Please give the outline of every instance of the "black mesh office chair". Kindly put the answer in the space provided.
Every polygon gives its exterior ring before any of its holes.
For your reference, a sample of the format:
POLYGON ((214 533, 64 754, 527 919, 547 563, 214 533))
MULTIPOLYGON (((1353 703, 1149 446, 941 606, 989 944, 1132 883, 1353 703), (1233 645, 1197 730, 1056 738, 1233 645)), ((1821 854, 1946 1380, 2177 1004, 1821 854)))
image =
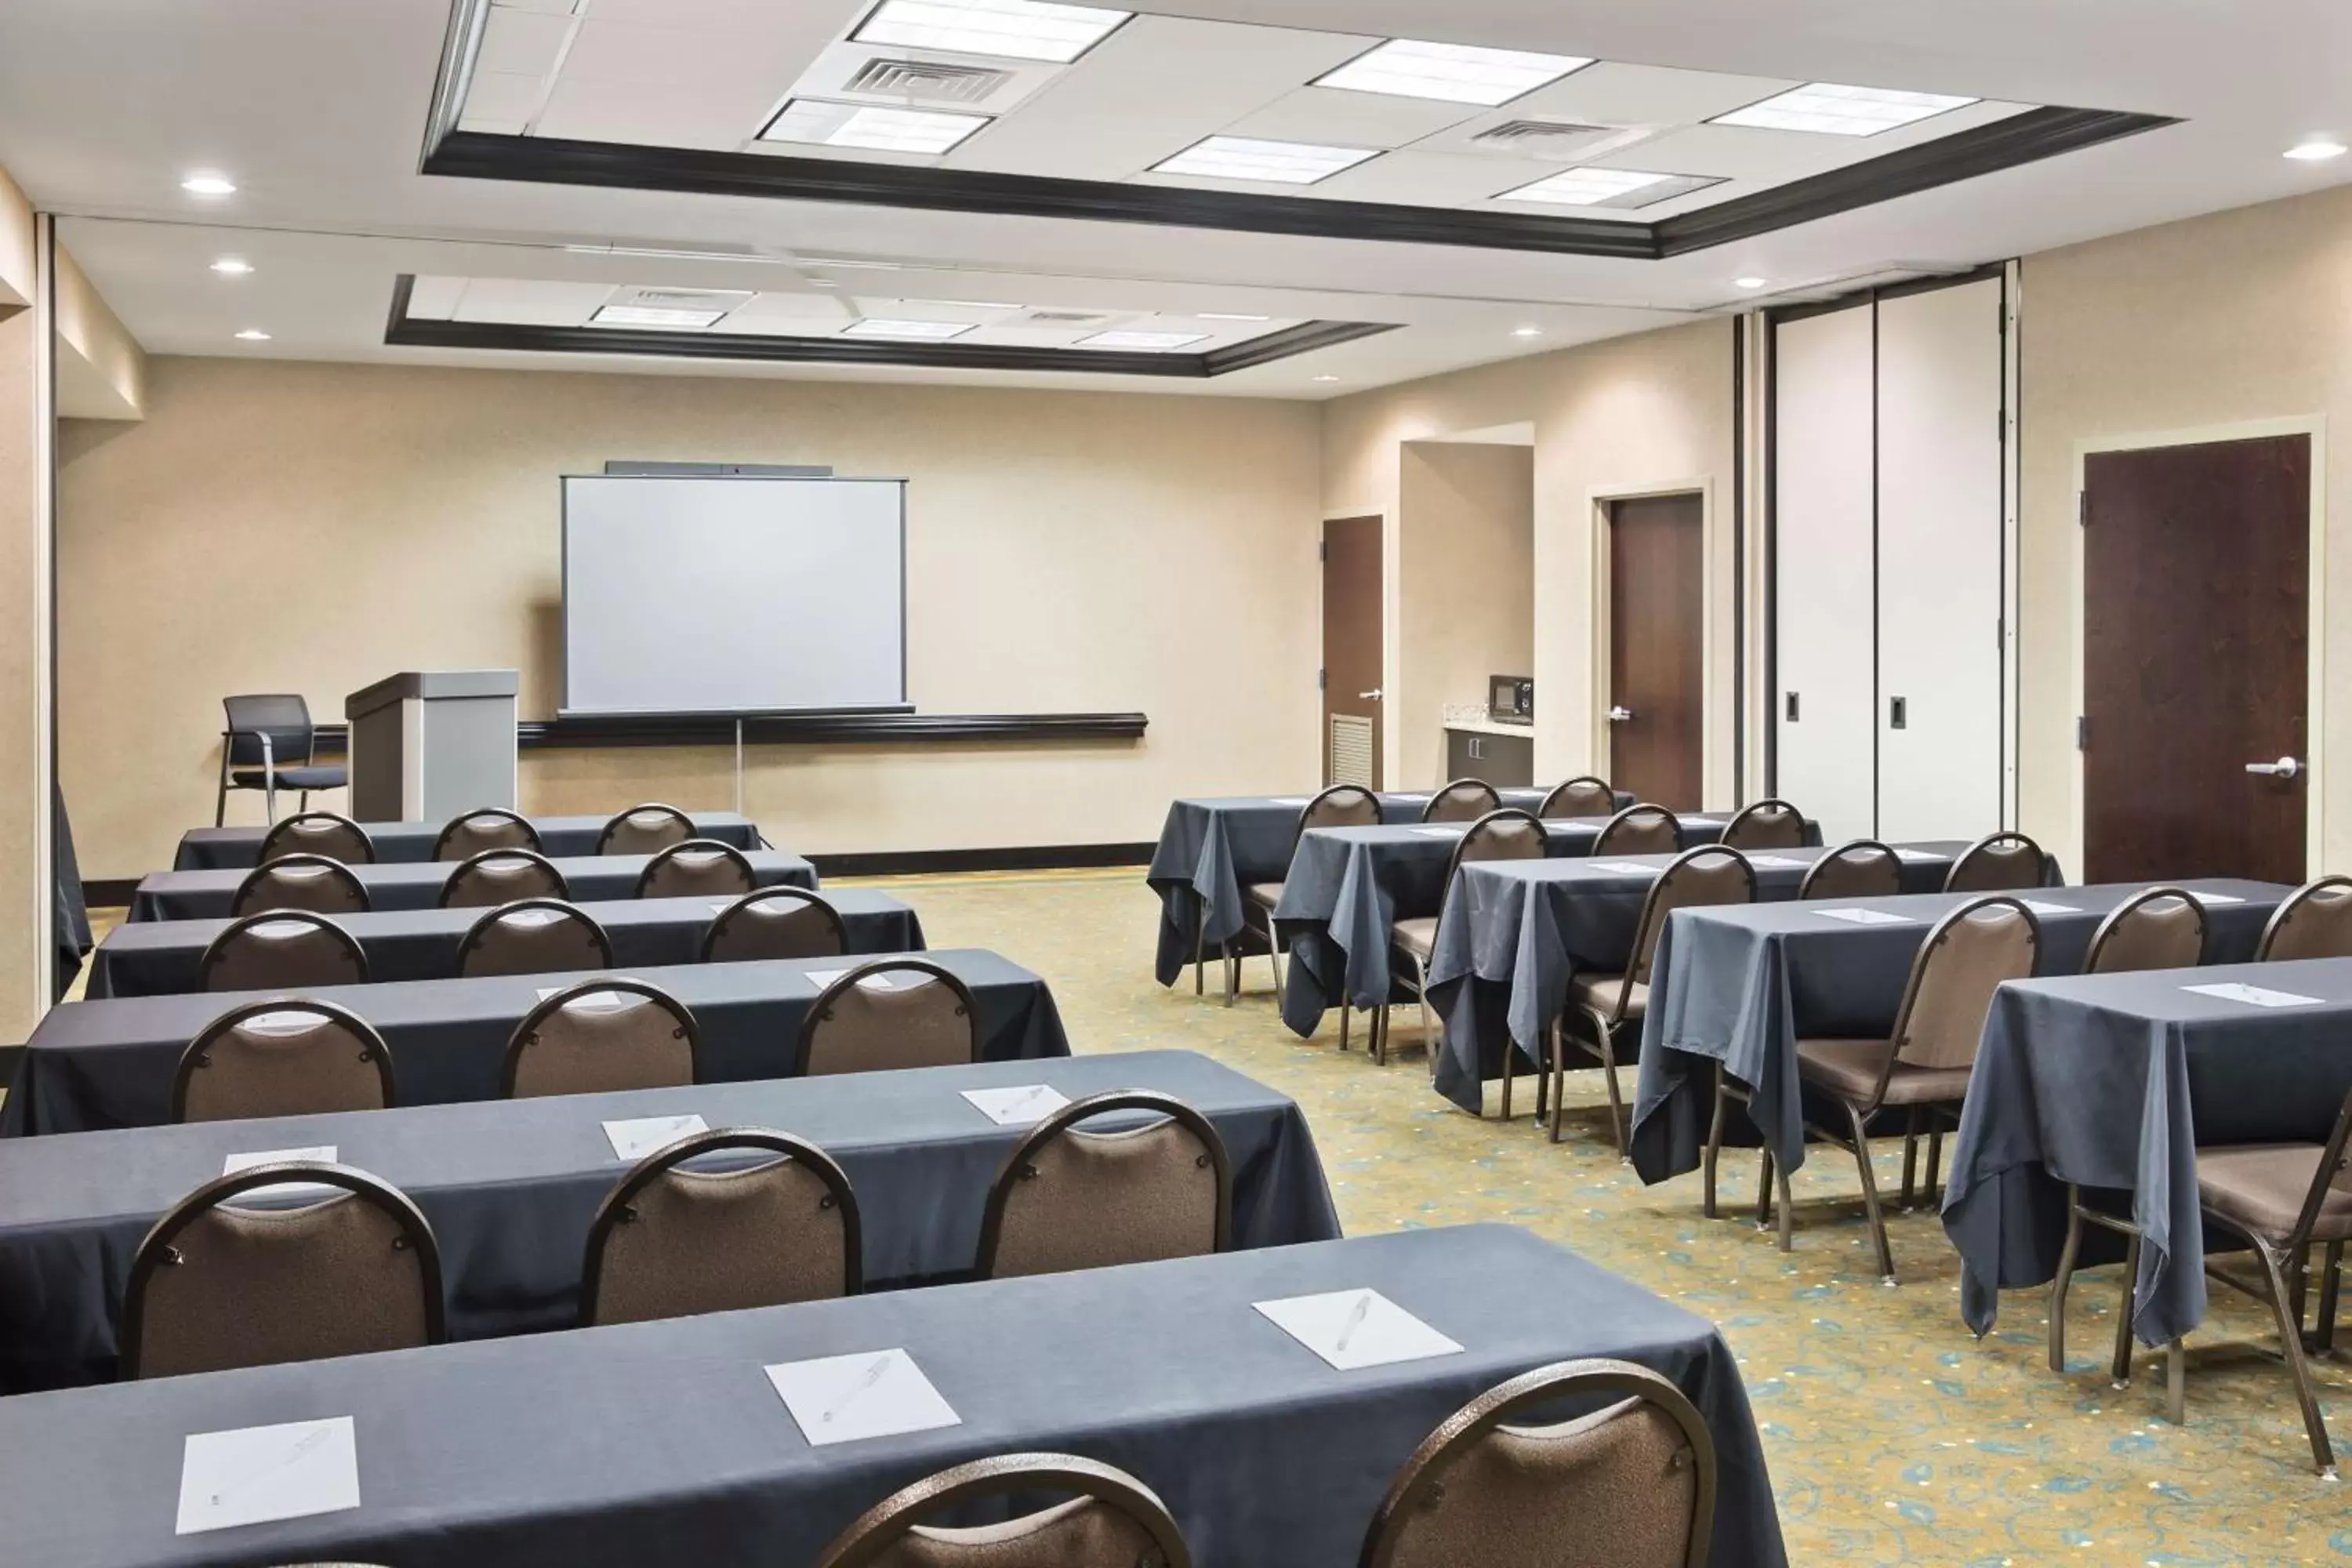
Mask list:
POLYGON ((297 791, 306 810, 309 793, 348 787, 348 769, 340 765, 320 765, 315 761, 316 734, 303 697, 294 694, 230 696, 224 699, 226 724, 216 800, 215 826, 224 824, 226 794, 232 789, 263 791, 268 820, 276 822, 275 794, 279 787, 297 791))

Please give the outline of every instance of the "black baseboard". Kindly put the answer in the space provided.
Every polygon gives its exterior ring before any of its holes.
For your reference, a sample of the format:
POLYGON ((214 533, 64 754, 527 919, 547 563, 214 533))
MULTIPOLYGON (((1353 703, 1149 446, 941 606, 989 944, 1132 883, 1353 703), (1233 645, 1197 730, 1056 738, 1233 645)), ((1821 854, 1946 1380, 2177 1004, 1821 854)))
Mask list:
POLYGON ((25 1047, 20 1045, 11 1046, 0 1046, 0 1084, 13 1083, 17 1067, 25 1052, 25 1047))
POLYGON ((138 879, 87 880, 83 885, 84 902, 87 907, 94 909, 128 909, 138 884, 138 879))
POLYGON ((969 872, 1140 867, 1148 866, 1156 847, 1150 843, 1129 843, 845 854, 809 856, 823 878, 873 877, 969 872))

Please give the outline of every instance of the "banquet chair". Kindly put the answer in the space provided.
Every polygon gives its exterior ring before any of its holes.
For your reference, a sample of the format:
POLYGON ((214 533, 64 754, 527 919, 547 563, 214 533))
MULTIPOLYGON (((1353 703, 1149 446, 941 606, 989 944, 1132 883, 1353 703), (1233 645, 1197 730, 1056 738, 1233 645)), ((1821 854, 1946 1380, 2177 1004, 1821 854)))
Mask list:
POLYGON ((715 840, 691 839, 666 847, 654 854, 639 877, 635 891, 635 898, 732 897, 751 892, 758 887, 757 876, 749 859, 735 847, 715 840))
POLYGON ((2005 831, 1989 835, 1969 847, 1951 866, 1943 887, 1946 892, 1982 893, 2030 889, 2045 885, 2047 860, 2036 841, 2021 833, 2005 831))
POLYGON ((126 1381, 338 1357, 438 1343, 446 1335, 440 1261, 431 1226, 415 1204, 397 1190, 363 1172, 331 1163, 289 1160, 214 1179, 178 1202, 148 1231, 129 1267, 120 1336, 120 1376, 126 1381), (285 1204, 286 1187, 338 1190, 285 1204), (276 1189, 263 1204, 234 1202, 264 1188, 276 1189))
POLYGON ((599 977, 563 987, 537 1003, 510 1036, 501 1071, 501 1092, 509 1099, 582 1093, 600 1093, 686 1086, 699 1080, 700 1035, 696 1022, 685 1005, 655 986, 634 979, 599 977))
POLYGON ((1423 811, 1421 821, 1425 824, 1472 822, 1500 808, 1501 803, 1498 792, 1483 780, 1467 778, 1453 781, 1432 794, 1423 811))
POLYGON ((951 1468, 898 1491, 848 1526, 817 1558, 815 1568, 1192 1568, 1192 1560, 1178 1526, 1160 1500, 1133 1476, 1093 1459, 1049 1452, 1000 1456, 951 1468), (1070 1500, 997 1523, 966 1527, 922 1524, 922 1519, 992 1500, 1025 1500, 1065 1493, 1077 1494, 1070 1500))
POLYGON ((1540 805, 1536 815, 1544 821, 1590 817, 1606 817, 1615 814, 1616 797, 1613 789, 1607 782, 1591 775, 1582 775, 1564 782, 1552 789, 1540 805))
POLYGON ((779 886, 747 893, 720 910, 705 934, 698 955, 703 963, 837 957, 846 952, 848 941, 845 923, 837 909, 823 896, 809 889, 779 886))
POLYGON ((1094 1095, 1064 1106, 1037 1123, 1011 1152, 988 1191, 978 1255, 979 1277, 995 1279, 1224 1252, 1231 1247, 1232 1177, 1228 1154, 1213 1124, 1202 1113, 1174 1096, 1132 1089, 1094 1095), (1147 1123, 1117 1131, 1088 1131, 1080 1124, 1121 1112, 1148 1112, 1147 1123))
POLYGON ((1360 1568, 1703 1568, 1710 1559, 1717 1478, 1716 1449, 1704 1415, 1672 1381, 1649 1369, 1622 1361, 1583 1360, 1537 1368, 1479 1395, 1437 1427, 1405 1463, 1376 1510, 1359 1561, 1360 1568), (1600 1398, 1612 1401, 1588 1414, 1536 1426, 1528 1418, 1600 1398))
MULTIPOLYGON (((1638 915, 1626 968, 1621 973, 1582 973, 1570 978, 1566 1011, 1551 1026, 1550 1062, 1538 1098, 1539 1118, 1549 1092, 1550 1142, 1561 1137, 1567 1047, 1571 1044, 1598 1061, 1604 1072, 1614 1142, 1621 1158, 1627 1151, 1622 1089, 1618 1077, 1618 1041, 1630 1031, 1637 1040, 1645 1017, 1653 963, 1669 915, 1676 909, 1753 903, 1756 896, 1756 872, 1743 852, 1719 844, 1687 850, 1666 866, 1651 884, 1638 915), (1573 1016, 1590 1031, 1590 1040, 1572 1037, 1568 1025, 1573 1016)), ((1505 1052, 1507 1096, 1512 1066, 1512 1052, 1505 1052)))
POLYGON ((2101 922, 2092 937, 2082 969, 2087 974, 2189 968, 2201 963, 2207 933, 2207 919, 2202 904, 2182 889, 2164 885, 2145 889, 2119 904, 2101 922))
POLYGON ((1617 814, 1604 826, 1590 849, 1591 858, 1677 853, 1681 847, 1680 821, 1671 810, 1655 805, 1639 803, 1617 814))
POLYGON ((304 699, 297 694, 264 694, 225 697, 226 726, 216 800, 215 827, 224 824, 226 795, 232 789, 263 791, 267 818, 276 821, 275 796, 279 788, 298 792, 298 809, 306 808, 309 793, 348 787, 348 768, 316 762, 316 734, 304 699))
POLYGON ((207 946, 198 961, 198 988, 204 991, 288 990, 367 983, 369 976, 365 954, 352 936, 325 915, 301 910, 265 910, 233 920, 207 946))
POLYGON ((1853 840, 1823 854, 1810 867, 1801 880, 1797 896, 1799 900, 1897 896, 1902 892, 1902 861, 1891 847, 1874 839, 1853 840))
POLYGON ((307 810, 275 824, 265 833, 257 856, 258 864, 292 854, 318 855, 351 865, 372 864, 375 859, 373 842, 360 825, 336 813, 307 810))
POLYGON ((863 1285, 860 1215, 849 1179, 838 1163, 812 1142, 778 1131, 739 1128, 691 1134, 641 1160, 603 1201, 588 1230, 580 1313, 583 1327, 775 1306, 857 1294, 863 1285))
POLYGON ((693 820, 680 809, 660 803, 645 803, 614 815, 600 832, 595 853, 600 856, 649 855, 672 845, 684 842, 697 837, 693 820))
MULTIPOLYGON (((1301 811, 1292 838, 1294 852, 1300 837, 1310 829, 1381 826, 1383 817, 1379 799, 1371 791, 1357 784, 1345 784, 1329 786, 1312 799, 1301 811)), ((1283 984, 1279 940, 1274 918, 1285 892, 1285 881, 1250 884, 1243 889, 1242 916, 1244 933, 1261 933, 1267 943, 1276 997, 1280 995, 1283 984)), ((1238 989, 1240 956, 1228 942, 1225 952, 1225 1003, 1232 1005, 1238 989)), ((1347 1005, 1342 1001, 1342 1046, 1345 1049, 1348 1022, 1347 1005)))
MULTIPOLYGON (((1497 808, 1474 822, 1455 843, 1448 860, 1436 912, 1427 917, 1396 920, 1388 932, 1391 951, 1407 957, 1413 972, 1410 983, 1420 1008, 1421 1031, 1433 1076, 1438 1065, 1437 1037, 1433 1033, 1427 995, 1428 973, 1445 906, 1461 867, 1468 863, 1506 859, 1541 859, 1548 855, 1548 839, 1540 820, 1518 808, 1497 808)), ((1370 1049, 1375 1062, 1386 1063, 1391 1010, 1385 996, 1373 1015, 1370 1049)))
POLYGON ((457 956, 456 974, 461 978, 609 969, 614 963, 609 940, 601 926, 580 907, 554 898, 535 897, 514 900, 484 913, 462 937, 457 956))
POLYGON ((260 864, 243 879, 231 899, 230 915, 240 916, 264 910, 298 910, 319 914, 348 914, 367 912, 371 905, 367 889, 347 865, 339 860, 307 852, 283 856, 260 864))
POLYGON ((541 850, 540 837, 530 822, 515 812, 505 808, 485 807, 464 813, 446 823, 436 838, 432 858, 436 862, 463 861, 490 848, 541 850))
POLYGON ((571 889, 558 867, 535 850, 518 847, 493 847, 480 850, 459 863, 450 871, 438 896, 438 907, 446 909, 467 908, 492 909, 526 899, 569 900, 571 889))
POLYGON ((2277 908, 2267 923, 2257 946, 2254 963, 2352 956, 2352 878, 2339 875, 2324 878, 2301 888, 2277 908))
POLYGON ((238 1005, 206 1025, 182 1055, 172 1089, 172 1121, 184 1123, 386 1109, 397 1104, 396 1082, 389 1047, 373 1026, 347 1008, 303 998, 271 998, 238 1005))
POLYGON ((1801 811, 1784 800, 1766 799, 1754 802, 1737 812, 1727 823, 1720 839, 1721 844, 1745 851, 1804 847, 1805 822, 1801 811))
POLYGON ((803 1076, 964 1064, 979 1060, 982 1040, 975 1001, 965 982, 933 961, 892 956, 862 963, 830 982, 803 1020, 796 1046, 797 1071, 803 1076))

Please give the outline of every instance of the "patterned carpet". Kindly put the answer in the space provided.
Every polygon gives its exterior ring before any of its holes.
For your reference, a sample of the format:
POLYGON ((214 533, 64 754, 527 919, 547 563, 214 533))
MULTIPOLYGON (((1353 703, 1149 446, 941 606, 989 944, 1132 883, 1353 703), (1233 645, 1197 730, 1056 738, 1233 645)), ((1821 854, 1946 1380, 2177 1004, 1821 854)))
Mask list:
MULTIPOLYGON (((1336 1024, 1312 1043, 1296 1038, 1274 1017, 1265 960, 1250 965, 1239 1005, 1160 988, 1150 977, 1156 904, 1136 871, 909 879, 879 883, 918 905, 932 945, 992 947, 1046 975, 1080 1052, 1177 1047, 1202 1051, 1289 1094, 1307 1109, 1349 1233, 1497 1219, 1523 1225, 1715 1320, 1738 1355, 1764 1436, 1791 1563, 2179 1565, 2352 1563, 2352 1496, 2315 1478, 2265 1310, 2216 1289, 2216 1310, 2190 1347, 2188 1426, 2163 1421, 2161 1361, 2143 1354, 2129 1390, 2113 1391, 2104 1371, 2116 1298, 2113 1268, 2081 1276, 2070 1308, 2069 1375, 2053 1375, 2044 1363, 2045 1293, 2012 1293, 1995 1333, 1975 1343, 1957 1316, 1958 1261, 1929 1212, 1892 1219, 1901 1287, 1885 1289, 1871 1268, 1855 1171, 1839 1150, 1822 1148, 1799 1174, 1796 1251, 1786 1257, 1746 1221, 1701 1219, 1696 1174, 1647 1190, 1612 1155, 1597 1075, 1571 1086, 1569 1141, 1551 1147, 1522 1119, 1508 1125, 1467 1118, 1430 1093, 1420 1052, 1409 1047, 1384 1069, 1336 1048, 1336 1024)), ((2352 1371, 2321 1361, 2322 1400, 2352 1411, 2352 1371)), ((1729 1197, 1752 1204, 1756 1162, 1747 1153, 1727 1163, 1729 1197)), ((1879 1151, 1882 1189, 1899 1183, 1899 1143, 1879 1151)), ((1410 1040, 1413 1014, 1401 1010, 1396 1037, 1410 1040)), ((2334 1440, 2352 1445, 2352 1424, 2338 1424, 2334 1440)))

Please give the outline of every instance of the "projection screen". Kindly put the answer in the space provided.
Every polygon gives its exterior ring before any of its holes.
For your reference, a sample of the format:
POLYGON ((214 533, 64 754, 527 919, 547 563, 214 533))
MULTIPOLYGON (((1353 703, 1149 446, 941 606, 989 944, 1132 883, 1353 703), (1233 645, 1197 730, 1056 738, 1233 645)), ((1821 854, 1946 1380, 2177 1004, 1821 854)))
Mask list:
POLYGON ((889 709, 906 706, 904 480, 886 479, 566 476, 562 480, 564 713, 588 715, 889 709))

